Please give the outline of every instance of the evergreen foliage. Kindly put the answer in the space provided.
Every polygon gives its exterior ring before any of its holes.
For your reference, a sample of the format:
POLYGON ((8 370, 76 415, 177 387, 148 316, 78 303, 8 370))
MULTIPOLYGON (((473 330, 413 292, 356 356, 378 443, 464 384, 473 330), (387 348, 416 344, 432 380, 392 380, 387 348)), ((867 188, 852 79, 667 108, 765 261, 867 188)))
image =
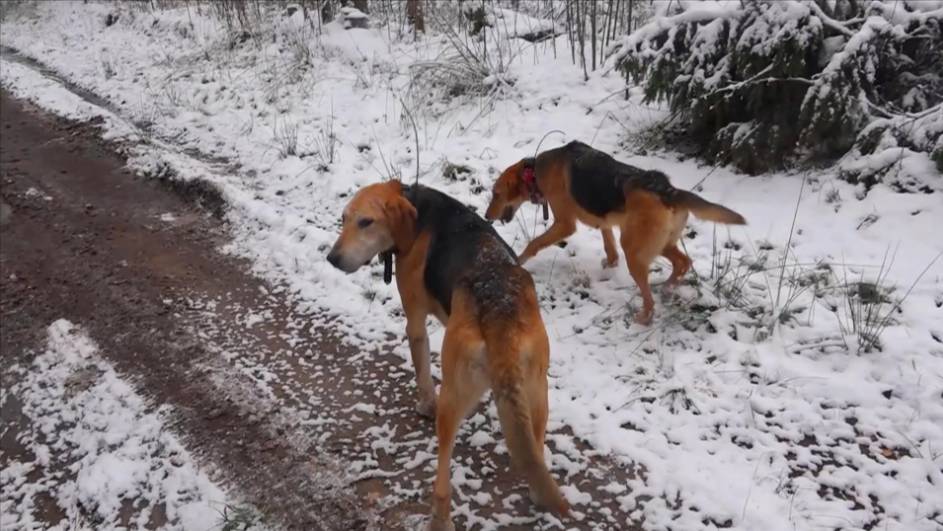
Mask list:
POLYGON ((943 164, 943 149, 940 138, 943 127, 943 1, 791 0, 738 0, 734 1, 675 1, 667 3, 653 19, 613 46, 614 63, 629 80, 643 84, 646 101, 667 101, 674 121, 710 162, 728 163, 754 175, 805 161, 842 159, 841 174, 847 179, 871 185, 897 170, 890 179, 902 189, 942 188, 938 174, 943 164), (936 176, 910 175, 928 169, 936 176))

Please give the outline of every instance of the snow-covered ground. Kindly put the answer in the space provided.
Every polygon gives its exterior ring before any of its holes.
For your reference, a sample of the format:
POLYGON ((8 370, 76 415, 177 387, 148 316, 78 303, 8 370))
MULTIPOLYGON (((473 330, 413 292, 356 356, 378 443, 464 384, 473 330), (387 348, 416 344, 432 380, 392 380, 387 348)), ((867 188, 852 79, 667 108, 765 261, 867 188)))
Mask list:
MULTIPOLYGON (((577 437, 618 462, 641 467, 640 478, 608 489, 628 517, 651 529, 695 529, 728 526, 743 530, 844 529, 937 530, 943 525, 943 264, 940 260, 943 204, 938 194, 898 194, 879 184, 867 194, 823 171, 748 177, 663 153, 644 154, 626 139, 665 113, 642 104, 636 88, 626 102, 620 76, 584 73, 571 63, 565 36, 537 44, 491 35, 514 56, 507 70, 484 81, 502 85, 499 97, 465 95, 444 103, 433 88, 413 83, 417 70, 449 52, 446 38, 396 39, 385 28, 344 30, 337 22, 317 30, 296 14, 273 13, 258 40, 237 43, 218 21, 193 9, 152 11, 122 9, 114 25, 104 24, 114 5, 49 2, 18 12, 3 22, 0 43, 45 63, 69 81, 107 100, 108 110, 81 100, 54 80, 6 58, 0 64, 3 87, 57 113, 85 119, 102 115, 108 135, 143 142, 131 148, 130 165, 149 175, 207 180, 222 191, 236 240, 225 250, 251 259, 256 273, 289 287, 300 305, 327 312, 348 341, 369 351, 386 344, 408 360, 398 295, 380 281, 379 266, 347 277, 323 260, 335 236, 343 203, 357 187, 394 175, 415 179, 414 119, 419 143, 419 181, 452 194, 482 211, 498 171, 523 157, 577 138, 632 164, 665 171, 677 187, 690 188, 745 215, 750 225, 733 229, 693 221, 683 241, 696 269, 678 293, 657 298, 654 325, 644 328, 631 320, 641 301, 625 267, 603 270, 600 233, 583 227, 561 248, 548 249, 527 264, 537 284, 551 341, 550 429, 570 428, 577 437), (860 308, 879 312, 881 348, 866 352, 852 313, 860 308), (447 164, 464 166, 467 171, 444 171, 447 164)), ((546 225, 532 206, 499 231, 517 251, 546 225)), ((552 435, 554 472, 567 482, 569 436, 552 435)), ((433 325, 432 345, 441 342, 441 327, 433 325)), ((573 503, 588 503, 570 489, 573 503)), ((667 277, 663 264, 654 281, 667 277)))
POLYGON ((153 408, 99 355, 97 346, 81 329, 61 318, 48 327, 46 348, 29 367, 14 368, 16 383, 3 391, 0 403, 16 399, 30 427, 17 433, 17 443, 23 447, 22 455, 12 457, 0 475, 0 527, 6 530, 48 529, 53 513, 63 516, 55 529, 128 528, 156 527, 184 530, 207 530, 219 527, 230 508, 226 494, 200 471, 187 451, 165 425, 166 410, 153 408))

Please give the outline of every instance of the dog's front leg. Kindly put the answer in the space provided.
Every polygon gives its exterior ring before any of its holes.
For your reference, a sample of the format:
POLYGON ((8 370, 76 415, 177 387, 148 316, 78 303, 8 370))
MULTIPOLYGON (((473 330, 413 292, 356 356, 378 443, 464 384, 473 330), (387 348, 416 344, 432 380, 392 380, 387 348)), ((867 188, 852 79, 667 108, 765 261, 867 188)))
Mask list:
POLYGON ((407 335, 413 363, 416 374, 419 397, 415 408, 419 414, 428 418, 435 418, 436 410, 436 400, 435 387, 431 375, 429 342, 426 325, 426 315, 407 315, 407 335))
POLYGON ((534 256, 543 249, 560 241, 574 233, 576 229, 575 221, 556 219, 547 231, 530 242, 518 259, 519 263, 523 265, 528 260, 534 256))

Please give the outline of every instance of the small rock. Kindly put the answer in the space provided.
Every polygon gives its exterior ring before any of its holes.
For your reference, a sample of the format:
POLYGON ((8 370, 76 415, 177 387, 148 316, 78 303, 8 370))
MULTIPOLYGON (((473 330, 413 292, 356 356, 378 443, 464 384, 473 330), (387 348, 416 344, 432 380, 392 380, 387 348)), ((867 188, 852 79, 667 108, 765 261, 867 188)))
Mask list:
POLYGON ((0 202, 0 225, 4 225, 8 223, 13 211, 11 206, 4 202, 0 202))

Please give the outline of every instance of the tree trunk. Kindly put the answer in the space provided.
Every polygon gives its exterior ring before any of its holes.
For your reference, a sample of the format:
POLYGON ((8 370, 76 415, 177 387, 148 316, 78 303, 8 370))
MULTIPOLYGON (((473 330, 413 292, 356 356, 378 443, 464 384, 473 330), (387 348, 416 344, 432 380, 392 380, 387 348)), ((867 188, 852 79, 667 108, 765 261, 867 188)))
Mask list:
MULTIPOLYGON (((554 32, 551 36, 551 40, 554 57, 555 60, 557 58, 556 37, 557 37, 556 30, 556 25, 553 21, 552 26, 554 32)), ((550 20, 555 21, 553 9, 553 4, 551 1, 549 5, 550 9, 550 20)))
POLYGON ((592 70, 596 71, 597 29, 597 3, 592 3, 591 16, 591 38, 592 70))
POLYGON ((421 0, 406 0, 406 11, 408 20, 414 27, 417 34, 424 31, 424 18, 421 0))
POLYGON ((571 6, 569 2, 567 2, 566 7, 566 22, 567 28, 568 40, 570 44, 571 54, 571 59, 573 64, 577 64, 576 60, 575 49, 575 35, 573 29, 573 24, 572 20, 573 18, 571 6))
MULTIPOLYGON (((626 34, 631 34, 633 31, 633 14, 634 0, 628 0, 627 20, 626 25, 626 34)), ((630 92, 628 83, 625 88, 625 92, 624 94, 625 100, 630 100, 630 92)))
POLYGON ((628 0, 628 5, 627 28, 627 33, 632 33, 633 29, 633 8, 634 0, 628 0))
POLYGON ((333 0, 322 0, 320 11, 321 20, 325 23, 329 23, 333 21, 335 13, 333 2, 333 0))
POLYGON ((611 42, 613 37, 615 36, 618 19, 619 5, 620 7, 621 2, 616 2, 616 0, 610 0, 608 6, 606 20, 606 30, 604 42, 604 48, 608 46, 611 42))
POLYGON ((584 73, 584 81, 588 81, 589 77, 588 77, 585 53, 585 41, 586 37, 585 33, 586 27, 585 29, 586 5, 581 6, 581 2, 576 2, 576 17, 577 24, 576 31, 578 32, 580 60, 584 73))

